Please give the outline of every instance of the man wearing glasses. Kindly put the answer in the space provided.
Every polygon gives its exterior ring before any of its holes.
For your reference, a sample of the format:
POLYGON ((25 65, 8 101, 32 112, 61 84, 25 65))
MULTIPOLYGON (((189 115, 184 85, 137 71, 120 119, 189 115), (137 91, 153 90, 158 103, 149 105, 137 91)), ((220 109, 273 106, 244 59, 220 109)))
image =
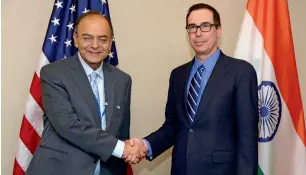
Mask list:
POLYGON ((191 6, 186 17, 186 28, 191 46, 195 52, 195 57, 189 62, 174 69, 170 76, 168 96, 165 114, 166 119, 164 123, 158 130, 141 140, 133 139, 134 144, 141 144, 149 150, 148 159, 154 159, 173 145, 171 175, 256 175, 258 163, 258 151, 257 140, 258 130, 257 126, 258 112, 257 81, 256 73, 252 65, 244 61, 233 58, 226 55, 218 48, 218 41, 221 36, 222 30, 219 13, 211 6, 206 4, 201 3, 191 6))

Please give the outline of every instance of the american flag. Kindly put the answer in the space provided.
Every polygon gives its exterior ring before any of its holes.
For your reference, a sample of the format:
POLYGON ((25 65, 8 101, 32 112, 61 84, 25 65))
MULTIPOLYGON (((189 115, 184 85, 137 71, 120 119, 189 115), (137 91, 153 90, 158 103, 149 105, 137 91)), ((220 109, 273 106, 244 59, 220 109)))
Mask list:
MULTIPOLYGON (((76 54, 77 50, 74 46, 73 39, 73 33, 76 19, 83 14, 91 10, 99 12, 110 20, 109 6, 107 0, 56 0, 53 9, 50 19, 49 24, 42 49, 42 53, 38 67, 34 74, 30 89, 30 93, 27 101, 25 113, 22 118, 22 122, 19 136, 17 152, 14 164, 13 175, 21 175, 25 174, 26 170, 40 141, 43 129, 43 115, 41 93, 40 81, 39 77, 42 66, 65 58, 76 54)), ((118 66, 118 61, 115 43, 113 41, 112 49, 107 58, 106 61, 114 66, 118 66)), ((128 173, 126 174, 133 175, 131 166, 128 166, 128 173)))

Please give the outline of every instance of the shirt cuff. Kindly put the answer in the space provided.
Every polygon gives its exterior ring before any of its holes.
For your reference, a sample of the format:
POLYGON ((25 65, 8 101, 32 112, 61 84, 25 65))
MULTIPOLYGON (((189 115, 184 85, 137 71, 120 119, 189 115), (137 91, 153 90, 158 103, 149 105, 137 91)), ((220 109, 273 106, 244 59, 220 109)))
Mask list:
POLYGON ((147 145, 148 149, 148 153, 147 156, 152 160, 153 159, 153 155, 151 146, 149 142, 145 139, 143 139, 147 145))
POLYGON ((126 143, 120 140, 119 139, 114 150, 112 154, 114 156, 121 159, 124 151, 125 144, 126 143))

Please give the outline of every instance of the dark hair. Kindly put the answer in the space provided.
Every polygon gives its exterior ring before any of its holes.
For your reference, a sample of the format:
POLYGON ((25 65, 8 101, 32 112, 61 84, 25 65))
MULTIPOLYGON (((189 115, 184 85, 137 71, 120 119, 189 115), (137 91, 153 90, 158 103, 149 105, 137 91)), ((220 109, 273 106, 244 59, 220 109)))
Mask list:
POLYGON ((111 34, 113 37, 113 28, 111 23, 109 19, 99 13, 100 12, 94 11, 90 11, 80 16, 76 21, 75 28, 74 32, 77 32, 77 28, 80 22, 85 18, 89 16, 93 16, 97 15, 102 17, 107 20, 108 23, 110 28, 111 34))
POLYGON ((210 10, 213 14, 213 17, 214 23, 217 29, 220 25, 221 27, 221 21, 220 16, 217 10, 213 7, 207 4, 203 3, 197 3, 199 4, 195 4, 190 7, 186 16, 186 27, 188 24, 188 18, 191 12, 197 10, 202 9, 206 9, 210 10))

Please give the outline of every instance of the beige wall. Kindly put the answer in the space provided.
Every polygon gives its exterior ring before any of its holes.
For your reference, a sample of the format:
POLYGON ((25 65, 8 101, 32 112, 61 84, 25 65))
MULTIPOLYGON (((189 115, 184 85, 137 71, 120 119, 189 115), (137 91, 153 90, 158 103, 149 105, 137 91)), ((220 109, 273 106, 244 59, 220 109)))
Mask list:
MULTIPOLYGON (((192 53, 188 46, 186 34, 184 29, 186 12, 189 6, 200 1, 196 0, 123 0, 109 0, 112 20, 114 26, 120 65, 120 68, 129 73, 133 78, 132 101, 132 117, 131 132, 132 136, 142 137, 159 127, 164 119, 164 109, 168 86, 169 73, 175 67, 186 62, 191 59, 192 53)), ((2 151, 2 174, 7 175, 12 174, 12 169, 21 120, 24 111, 31 80, 39 60, 42 45, 47 25, 53 6, 53 0, 2 0, 2 151)), ((229 55, 233 55, 247 0, 207 0, 206 2, 216 7, 220 12, 224 30, 221 45, 222 50, 229 55)), ((304 103, 304 108, 306 111, 306 63, 305 42, 306 20, 306 0, 289 0, 292 26, 301 91, 304 103)), ((169 174, 170 170, 170 150, 152 162, 144 162, 134 167, 136 174, 146 175, 169 174)))

